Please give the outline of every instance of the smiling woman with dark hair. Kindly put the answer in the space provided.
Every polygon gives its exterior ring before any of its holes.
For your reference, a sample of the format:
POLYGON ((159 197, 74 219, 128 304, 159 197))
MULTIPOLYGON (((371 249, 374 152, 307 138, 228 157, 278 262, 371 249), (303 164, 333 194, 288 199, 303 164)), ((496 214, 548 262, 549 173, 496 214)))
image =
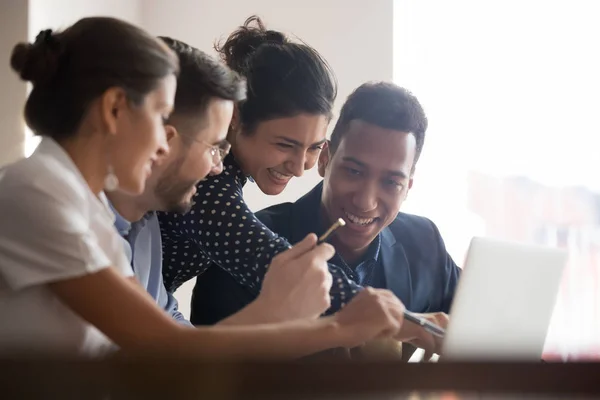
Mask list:
MULTIPOLYGON (((248 88, 246 100, 239 103, 234 115, 227 139, 231 144, 231 153, 224 161, 224 172, 218 176, 210 176, 198 185, 192 209, 187 214, 159 213, 163 243, 165 286, 173 293, 181 284, 203 273, 214 263, 228 272, 242 285, 257 294, 272 258, 289 247, 289 243, 269 230, 255 218, 243 199, 243 188, 248 180, 255 182, 262 192, 269 195, 276 195, 282 192, 292 177, 301 177, 304 171, 314 167, 326 138, 326 130, 331 119, 337 88, 333 72, 319 53, 307 44, 293 42, 280 32, 267 29, 258 17, 251 17, 221 45, 216 46, 224 62, 233 70, 246 78, 248 88)), ((360 289, 333 265, 329 267, 334 279, 336 290, 332 298, 331 312, 339 309, 360 289)), ((289 318, 304 317, 298 309, 291 309, 286 313, 289 318)), ((192 323, 197 310, 192 308, 192 323)))

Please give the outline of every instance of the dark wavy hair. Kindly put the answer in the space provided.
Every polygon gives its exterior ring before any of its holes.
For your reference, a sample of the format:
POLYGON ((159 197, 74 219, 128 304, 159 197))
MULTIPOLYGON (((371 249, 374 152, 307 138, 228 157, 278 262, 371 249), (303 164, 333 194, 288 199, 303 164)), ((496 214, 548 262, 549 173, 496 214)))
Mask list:
POLYGON ((243 133, 252 133, 257 124, 270 119, 290 117, 303 113, 326 116, 331 119, 333 106, 337 93, 337 84, 333 72, 327 63, 317 51, 306 44, 292 42, 281 32, 267 29, 259 17, 252 16, 223 42, 214 46, 227 66, 247 79, 247 99, 239 104, 239 116, 243 133))

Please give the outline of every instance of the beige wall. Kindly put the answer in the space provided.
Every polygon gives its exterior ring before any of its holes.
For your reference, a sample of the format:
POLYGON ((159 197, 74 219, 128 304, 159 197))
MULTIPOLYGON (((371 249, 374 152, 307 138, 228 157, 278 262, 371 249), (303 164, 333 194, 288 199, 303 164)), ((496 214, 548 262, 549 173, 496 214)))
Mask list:
POLYGON ((17 76, 9 66, 10 55, 15 44, 28 38, 28 2, 20 0, 4 0, 0 6, 0 92, 0 166, 14 161, 22 157, 24 146, 24 124, 22 116, 22 110, 26 95, 26 85, 18 80, 17 76))
POLYGON ((40 30, 50 28, 55 30, 67 27, 81 18, 89 16, 111 16, 120 18, 136 24, 140 23, 141 7, 141 0, 5 0, 0 5, 0 27, 2 34, 0 38, 0 86, 2 90, 0 94, 0 166, 16 160, 31 152, 38 140, 25 133, 25 127, 22 115, 27 91, 27 85, 19 80, 17 76, 9 67, 9 59, 13 46, 20 41, 34 40, 40 30))

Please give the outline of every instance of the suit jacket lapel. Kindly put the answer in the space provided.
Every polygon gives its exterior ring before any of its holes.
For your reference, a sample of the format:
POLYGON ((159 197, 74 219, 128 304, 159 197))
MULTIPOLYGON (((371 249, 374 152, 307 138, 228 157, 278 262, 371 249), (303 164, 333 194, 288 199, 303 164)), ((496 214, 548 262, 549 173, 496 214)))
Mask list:
POLYGON ((322 182, 321 182, 309 192, 294 203, 291 209, 289 235, 288 240, 293 244, 301 241, 309 233, 320 234, 322 229, 320 225, 320 206, 322 190, 322 182))
POLYGON ((401 299, 407 309, 411 308, 412 294, 411 275, 409 265, 403 245, 399 242, 397 242, 394 235, 389 228, 385 228, 382 232, 381 253, 381 261, 384 270, 387 286, 394 294, 401 299))

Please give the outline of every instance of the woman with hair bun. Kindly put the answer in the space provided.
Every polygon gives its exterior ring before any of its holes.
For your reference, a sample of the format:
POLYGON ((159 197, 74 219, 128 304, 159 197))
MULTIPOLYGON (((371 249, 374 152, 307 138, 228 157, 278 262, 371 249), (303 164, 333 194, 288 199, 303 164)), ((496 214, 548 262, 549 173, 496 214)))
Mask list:
MULTIPOLYGON (((252 16, 216 48, 224 62, 247 79, 247 99, 238 104, 227 136, 232 150, 223 163, 223 174, 210 176, 197 185, 193 208, 186 213, 159 213, 163 243, 163 274, 167 290, 173 292, 187 280, 200 276, 192 303, 191 322, 197 324, 215 323, 241 309, 257 295, 268 267, 274 256, 286 250, 290 244, 263 225, 249 209, 243 198, 243 188, 248 179, 254 181, 263 193, 273 196, 281 193, 292 178, 302 176, 303 172, 313 167, 326 140, 326 129, 332 117, 332 110, 337 91, 333 72, 319 53, 307 44, 294 42, 281 32, 267 29, 259 17, 252 16), (228 274, 250 295, 237 302, 234 294, 218 293, 218 281, 228 274)), ((276 314, 292 320, 314 314, 305 295, 289 293, 270 309, 259 310, 255 315, 248 316, 248 320, 267 320, 276 314)), ((329 264, 336 290, 331 292, 330 312, 339 310, 360 288, 348 278, 339 267, 329 264)))

